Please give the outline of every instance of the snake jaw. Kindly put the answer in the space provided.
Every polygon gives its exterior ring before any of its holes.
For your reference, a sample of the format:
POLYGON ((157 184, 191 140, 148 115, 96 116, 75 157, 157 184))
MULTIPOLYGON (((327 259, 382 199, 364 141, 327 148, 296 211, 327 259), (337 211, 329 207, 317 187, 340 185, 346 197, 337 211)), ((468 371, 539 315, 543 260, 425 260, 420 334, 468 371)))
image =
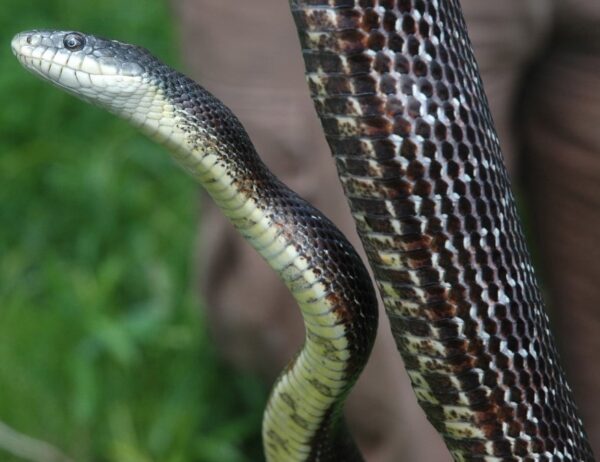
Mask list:
POLYGON ((127 97, 132 94, 139 93, 144 78, 147 74, 146 69, 138 62, 141 56, 147 62, 151 62, 148 52, 142 48, 76 32, 33 30, 16 34, 11 43, 13 53, 25 68, 56 85, 85 100, 106 107, 113 112, 120 112, 113 101, 120 96, 127 97), (79 37, 82 41, 79 47, 69 48, 68 39, 74 36, 79 37))

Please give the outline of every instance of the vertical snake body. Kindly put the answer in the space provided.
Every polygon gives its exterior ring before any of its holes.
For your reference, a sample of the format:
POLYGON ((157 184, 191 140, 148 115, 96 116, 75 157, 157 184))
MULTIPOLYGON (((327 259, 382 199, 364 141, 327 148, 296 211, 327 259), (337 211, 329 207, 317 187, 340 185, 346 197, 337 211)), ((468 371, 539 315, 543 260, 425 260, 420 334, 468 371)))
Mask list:
POLYGON ((513 196, 458 0, 291 0, 291 6, 299 32, 311 94, 336 162, 339 175, 375 276, 400 351, 419 402, 431 422, 442 435, 456 461, 590 461, 594 460, 560 364, 515 208, 513 196))

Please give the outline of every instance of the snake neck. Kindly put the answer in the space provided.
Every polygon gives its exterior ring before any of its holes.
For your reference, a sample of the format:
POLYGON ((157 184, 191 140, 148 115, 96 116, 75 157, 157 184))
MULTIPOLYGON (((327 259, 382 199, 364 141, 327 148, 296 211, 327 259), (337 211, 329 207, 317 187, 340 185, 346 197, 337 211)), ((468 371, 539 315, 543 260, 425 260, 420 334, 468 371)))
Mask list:
POLYGON ((358 453, 342 434, 339 415, 344 398, 366 362, 374 341, 377 322, 377 304, 368 273, 350 244, 328 219, 276 179, 261 161, 243 127, 231 111, 198 84, 175 72, 166 81, 177 81, 177 86, 161 85, 153 89, 152 108, 146 112, 136 111, 131 119, 149 135, 167 146, 181 165, 197 179, 238 230, 278 274, 290 290, 302 311, 306 332, 306 340, 302 349, 276 383, 267 406, 263 427, 263 437, 267 459, 271 461, 336 460, 333 448, 346 447, 357 461, 358 453), (169 123, 161 125, 162 118, 169 119, 169 123))

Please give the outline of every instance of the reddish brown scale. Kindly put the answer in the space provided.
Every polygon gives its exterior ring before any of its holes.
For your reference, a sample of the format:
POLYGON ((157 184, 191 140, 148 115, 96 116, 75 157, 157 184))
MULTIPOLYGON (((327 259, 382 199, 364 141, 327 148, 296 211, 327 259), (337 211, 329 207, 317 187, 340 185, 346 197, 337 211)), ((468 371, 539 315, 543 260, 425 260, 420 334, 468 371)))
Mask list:
POLYGON ((514 202, 458 0, 291 0, 313 95, 364 245, 380 287, 393 332, 428 418, 443 436, 455 459, 480 462, 491 457, 508 461, 594 461, 560 365, 514 207, 514 202))

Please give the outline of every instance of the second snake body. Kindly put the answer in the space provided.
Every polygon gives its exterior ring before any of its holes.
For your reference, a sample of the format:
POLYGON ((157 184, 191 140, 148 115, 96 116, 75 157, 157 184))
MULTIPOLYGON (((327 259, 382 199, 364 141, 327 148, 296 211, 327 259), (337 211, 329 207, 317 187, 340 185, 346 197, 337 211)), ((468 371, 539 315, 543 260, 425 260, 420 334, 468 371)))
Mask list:
POLYGON ((591 462, 593 456, 558 357, 522 233, 501 152, 458 0, 291 0, 305 60, 309 86, 381 294, 400 351, 421 407, 443 437, 456 460, 514 461, 518 460, 591 462))

